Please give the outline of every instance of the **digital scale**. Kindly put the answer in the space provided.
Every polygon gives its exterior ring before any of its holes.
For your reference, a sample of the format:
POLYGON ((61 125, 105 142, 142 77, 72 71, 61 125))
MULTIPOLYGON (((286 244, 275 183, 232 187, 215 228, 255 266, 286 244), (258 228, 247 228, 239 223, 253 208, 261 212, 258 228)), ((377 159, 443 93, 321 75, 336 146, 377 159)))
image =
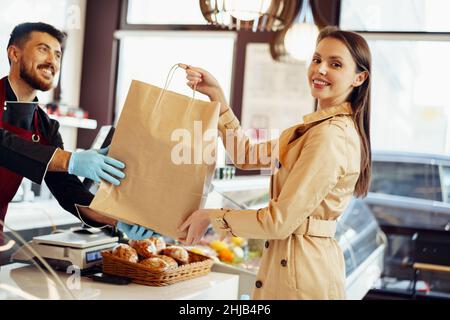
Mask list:
MULTIPOLYGON (((81 229, 69 230, 64 232, 42 236, 36 236, 28 243, 50 266, 56 270, 66 271, 69 266, 74 266, 85 270, 102 264, 102 257, 101 252, 112 248, 118 244, 118 237, 111 237, 100 230, 95 228, 87 229, 79 228, 81 229)), ((39 262, 27 246, 23 246, 12 255, 12 260, 19 262, 29 262, 32 260, 39 262)))

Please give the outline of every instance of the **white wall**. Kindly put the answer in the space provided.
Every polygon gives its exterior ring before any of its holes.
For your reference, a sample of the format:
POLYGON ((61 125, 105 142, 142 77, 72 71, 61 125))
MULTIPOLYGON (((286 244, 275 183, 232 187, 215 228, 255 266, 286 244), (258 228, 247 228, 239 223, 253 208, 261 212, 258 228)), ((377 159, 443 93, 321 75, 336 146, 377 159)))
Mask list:
POLYGON ((86 0, 66 0, 67 4, 66 11, 66 30, 68 34, 67 44, 64 53, 61 78, 61 103, 69 105, 79 107, 80 92, 81 84, 81 79, 83 52, 86 6, 86 0))

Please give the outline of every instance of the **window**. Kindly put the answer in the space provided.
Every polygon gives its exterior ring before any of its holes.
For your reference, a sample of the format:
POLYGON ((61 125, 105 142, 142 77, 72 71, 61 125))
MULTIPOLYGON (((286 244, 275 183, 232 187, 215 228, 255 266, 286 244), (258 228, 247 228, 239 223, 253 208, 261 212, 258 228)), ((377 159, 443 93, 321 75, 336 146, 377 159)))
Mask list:
POLYGON ((372 87, 372 108, 371 121, 372 145, 375 150, 390 150, 441 154, 450 152, 449 134, 450 116, 450 100, 448 99, 447 76, 450 72, 450 64, 445 63, 445 57, 450 56, 450 41, 435 41, 385 40, 372 40, 371 34, 365 34, 370 46, 373 58, 372 87))
POLYGON ((450 69, 445 61, 450 52, 450 21, 447 14, 450 7, 450 2, 446 0, 341 0, 341 28, 360 32, 368 41, 372 54, 372 106, 371 125, 372 147, 376 150, 390 150, 438 154, 450 153, 450 103, 446 95, 446 75, 450 69))
POLYGON ((447 0, 398 0, 394 1, 390 0, 342 0, 341 9, 341 15, 340 19, 342 28, 363 31, 393 31, 438 32, 450 32, 450 21, 448 18, 448 13, 450 9, 450 2, 447 0))
POLYGON ((207 23, 201 12, 198 0, 168 0, 160 1, 138 0, 128 0, 127 23, 132 24, 149 24, 176 25, 181 24, 202 25, 206 25, 207 23))
MULTIPOLYGON (((116 106, 116 120, 117 120, 124 103, 132 79, 143 81, 160 87, 164 86, 166 76, 173 65, 180 62, 201 67, 211 72, 222 86, 229 102, 235 36, 234 32, 193 32, 179 31, 155 32, 151 31, 145 32, 129 32, 125 31, 117 34, 120 39, 120 50, 118 70, 116 106)), ((186 95, 192 95, 192 91, 187 87, 184 71, 179 69, 175 73, 168 90, 179 92, 186 95)), ((207 100, 206 96, 197 93, 196 98, 207 100)))
POLYGON ((437 166, 422 164, 393 162, 373 161, 372 172, 371 192, 408 197, 438 201, 442 201, 442 196, 439 184, 439 172, 437 166))

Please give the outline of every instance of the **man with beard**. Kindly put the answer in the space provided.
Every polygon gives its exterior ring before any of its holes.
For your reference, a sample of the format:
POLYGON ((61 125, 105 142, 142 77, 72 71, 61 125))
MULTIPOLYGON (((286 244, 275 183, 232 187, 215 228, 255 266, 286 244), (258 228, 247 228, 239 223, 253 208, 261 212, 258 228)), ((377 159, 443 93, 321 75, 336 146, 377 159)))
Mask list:
POLYGON ((59 72, 62 55, 61 47, 66 35, 52 26, 44 23, 24 23, 14 27, 7 48, 10 67, 9 76, 0 79, 0 220, 4 221, 8 205, 14 196, 24 176, 39 185, 44 179, 50 190, 62 207, 76 216, 90 226, 115 225, 131 238, 137 239, 149 237, 153 232, 140 226, 127 224, 99 214, 88 207, 94 196, 84 188, 77 176, 82 176, 100 182, 100 179, 118 186, 125 176, 122 170, 125 164, 106 155, 109 149, 89 150, 74 153, 63 151, 63 144, 59 131, 59 123, 51 119, 37 104, 36 90, 47 91, 52 88, 55 75, 59 72), (4 117, 14 109, 21 115, 13 117, 4 117), (4 119, 16 119, 13 123, 4 119))

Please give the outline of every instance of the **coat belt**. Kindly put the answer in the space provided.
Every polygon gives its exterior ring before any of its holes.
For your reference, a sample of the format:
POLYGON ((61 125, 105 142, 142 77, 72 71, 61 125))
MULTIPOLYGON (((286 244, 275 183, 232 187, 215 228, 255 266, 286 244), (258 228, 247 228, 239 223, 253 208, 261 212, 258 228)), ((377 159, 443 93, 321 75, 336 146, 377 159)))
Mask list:
POLYGON ((298 228, 292 233, 295 235, 300 235, 316 237, 322 237, 331 238, 335 236, 337 223, 335 220, 323 220, 315 219, 309 216, 306 221, 298 228))

